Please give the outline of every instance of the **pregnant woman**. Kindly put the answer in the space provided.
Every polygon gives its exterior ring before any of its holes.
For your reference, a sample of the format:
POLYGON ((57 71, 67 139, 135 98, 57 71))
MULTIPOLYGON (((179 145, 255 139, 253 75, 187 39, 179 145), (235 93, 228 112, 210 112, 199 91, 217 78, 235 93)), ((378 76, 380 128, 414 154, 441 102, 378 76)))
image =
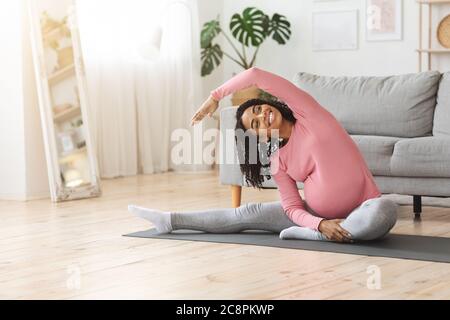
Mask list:
POLYGON ((280 239, 324 240, 342 242, 352 242, 360 240, 372 240, 384 237, 396 223, 398 205, 390 200, 382 198, 371 174, 357 146, 333 115, 324 108, 311 96, 286 79, 272 73, 254 67, 240 73, 213 91, 191 120, 193 124, 214 113, 221 99, 237 91, 254 85, 276 97, 279 101, 252 99, 241 105, 236 112, 236 130, 243 130, 257 139, 250 140, 235 133, 238 148, 244 153, 244 161, 240 161, 241 170, 247 182, 254 187, 261 187, 264 176, 261 172, 263 165, 258 155, 256 161, 250 156, 251 142, 258 143, 260 139, 268 139, 277 136, 282 142, 277 150, 270 154, 270 172, 279 189, 281 202, 257 203, 249 203, 236 208, 215 209, 198 212, 167 212, 131 205, 127 208, 137 215, 152 222, 159 233, 167 233, 179 229, 189 229, 215 233, 232 233, 250 229, 265 230, 280 233, 280 239), (301 198, 296 185, 297 181, 303 182, 305 199, 301 198))

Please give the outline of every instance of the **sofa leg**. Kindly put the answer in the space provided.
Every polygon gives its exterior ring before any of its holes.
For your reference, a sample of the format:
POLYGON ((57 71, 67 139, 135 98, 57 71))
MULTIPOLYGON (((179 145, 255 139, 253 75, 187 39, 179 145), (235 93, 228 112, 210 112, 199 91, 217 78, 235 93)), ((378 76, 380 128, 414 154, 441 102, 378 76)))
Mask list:
POLYGON ((416 219, 420 219, 420 217, 422 210, 422 205, 421 196, 419 195, 413 195, 413 209, 415 216, 416 219))
POLYGON ((232 207, 235 208, 239 207, 241 204, 241 198, 242 190, 242 186, 236 185, 232 185, 231 188, 232 203, 232 207))

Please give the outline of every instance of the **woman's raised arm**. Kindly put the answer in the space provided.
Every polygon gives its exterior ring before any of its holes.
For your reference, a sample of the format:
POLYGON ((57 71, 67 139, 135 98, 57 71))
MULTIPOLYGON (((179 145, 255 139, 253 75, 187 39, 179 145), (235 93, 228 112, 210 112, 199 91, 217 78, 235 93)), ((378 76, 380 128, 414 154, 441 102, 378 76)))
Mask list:
POLYGON ((243 89, 247 88, 251 86, 255 86, 277 97, 284 102, 291 108, 293 112, 303 116, 311 110, 311 111, 316 107, 317 103, 315 99, 306 92, 302 90, 288 80, 276 74, 260 69, 255 66, 236 75, 222 85, 211 92, 211 96, 216 100, 219 101, 226 96, 243 89))

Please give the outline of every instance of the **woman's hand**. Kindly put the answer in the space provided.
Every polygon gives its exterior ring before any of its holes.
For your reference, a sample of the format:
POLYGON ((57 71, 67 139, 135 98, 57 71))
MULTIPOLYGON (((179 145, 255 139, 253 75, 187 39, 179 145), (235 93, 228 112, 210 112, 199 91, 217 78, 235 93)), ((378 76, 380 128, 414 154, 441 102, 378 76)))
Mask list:
POLYGON ((353 242, 351 234, 340 226, 340 224, 343 220, 342 219, 326 220, 325 219, 320 222, 318 229, 322 234, 330 240, 340 242, 353 242))
POLYGON ((213 114, 217 109, 220 103, 216 100, 210 95, 208 98, 197 111, 194 115, 191 120, 191 126, 199 122, 207 115, 212 116, 213 114))

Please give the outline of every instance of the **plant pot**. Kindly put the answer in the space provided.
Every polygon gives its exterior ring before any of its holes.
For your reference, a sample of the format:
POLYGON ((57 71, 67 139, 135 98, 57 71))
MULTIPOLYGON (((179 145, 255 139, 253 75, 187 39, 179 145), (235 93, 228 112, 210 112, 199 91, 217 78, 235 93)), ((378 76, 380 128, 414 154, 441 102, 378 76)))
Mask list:
POLYGON ((238 106, 251 99, 258 98, 260 94, 261 90, 255 86, 251 86, 251 87, 235 92, 232 96, 231 101, 233 106, 238 106))

